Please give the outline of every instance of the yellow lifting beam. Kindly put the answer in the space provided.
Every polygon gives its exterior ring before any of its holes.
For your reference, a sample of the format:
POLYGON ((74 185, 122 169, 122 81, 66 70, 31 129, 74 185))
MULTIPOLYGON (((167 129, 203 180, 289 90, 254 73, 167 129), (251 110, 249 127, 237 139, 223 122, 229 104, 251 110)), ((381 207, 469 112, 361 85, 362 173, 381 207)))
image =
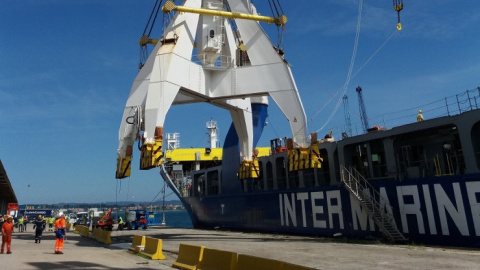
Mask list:
POLYGON ((162 148, 163 144, 163 127, 156 127, 155 130, 154 137, 155 141, 148 143, 144 143, 141 148, 140 166, 140 170, 147 170, 152 168, 161 166, 163 163, 163 157, 164 157, 162 148))
POLYGON ((168 13, 175 10, 179 12, 195 13, 196 14, 217 16, 230 18, 235 19, 235 18, 242 19, 250 20, 267 22, 268 24, 273 23, 277 25, 277 26, 281 26, 285 25, 287 21, 287 18, 284 14, 276 18, 272 17, 257 15, 238 13, 217 10, 192 8, 181 6, 176 6, 173 1, 168 0, 162 8, 163 13, 168 13))
POLYGON ((293 147, 293 142, 291 138, 287 139, 287 145, 288 155, 287 153, 289 168, 288 166, 289 171, 295 171, 307 169, 321 168, 323 159, 320 155, 316 133, 311 133, 311 145, 308 147, 293 147))

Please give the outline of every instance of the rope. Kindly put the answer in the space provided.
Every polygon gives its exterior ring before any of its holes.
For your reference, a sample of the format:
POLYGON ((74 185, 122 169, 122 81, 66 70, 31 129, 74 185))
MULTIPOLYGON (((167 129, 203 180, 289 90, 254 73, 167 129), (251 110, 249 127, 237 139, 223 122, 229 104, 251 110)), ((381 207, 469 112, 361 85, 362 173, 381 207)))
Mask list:
POLYGON ((360 32, 361 20, 362 11, 363 7, 363 0, 359 1, 358 15, 356 33, 354 47, 352 55, 349 69, 346 80, 343 87, 343 91, 342 93, 339 97, 336 104, 334 109, 331 113, 329 117, 322 127, 315 132, 318 132, 321 130, 329 123, 340 106, 343 96, 345 93, 348 87, 348 85, 352 77, 352 72, 356 57, 356 53, 357 51, 360 32))
POLYGON ((126 202, 130 201, 129 200, 129 191, 130 177, 128 179, 127 191, 126 198, 126 202))
MULTIPOLYGON (((394 30, 390 36, 380 45, 377 49, 365 62, 351 77, 350 79, 353 79, 373 58, 390 40, 393 36, 399 32, 398 30, 394 30)), ((342 89, 341 87, 334 95, 331 95, 331 97, 326 103, 311 119, 312 123, 314 120, 318 115, 332 100, 342 89)), ((320 128, 317 132, 323 129, 326 125, 326 124, 320 128)), ((342 95, 341 94, 339 100, 344 96, 342 95)), ((339 102, 337 102, 338 106, 339 102)), ((332 119, 328 118, 331 119, 327 121, 329 121, 332 119)))
POLYGON ((363 68, 366 64, 367 65, 370 60, 380 51, 393 36, 398 32, 399 32, 398 30, 394 30, 393 32, 379 48, 372 54, 360 68, 356 71, 352 77, 352 78, 356 76, 363 68))
POLYGON ((270 127, 275 134, 275 135, 278 139, 279 136, 274 127, 273 126, 272 122, 270 121, 268 121, 269 119, 268 115, 267 118, 266 118, 268 123, 268 127, 269 125, 270 127))
MULTIPOLYGON (((160 10, 160 8, 162 4, 163 0, 161 0, 159 5, 157 6, 157 10, 156 10, 154 19, 152 23, 149 31, 148 35, 149 37, 151 33, 155 24, 158 14, 160 10)), ((157 1, 158 3, 158 0, 157 1)))
POLYGON ((143 32, 143 34, 144 36, 147 31, 147 29, 150 25, 149 36, 151 32, 153 27, 154 21, 151 25, 150 22, 151 21, 155 11, 157 8, 157 12, 155 13, 155 17, 154 22, 157 16, 158 12, 157 4, 159 6, 161 6, 161 3, 159 3, 159 0, 158 0, 156 1, 149 18, 143 32))

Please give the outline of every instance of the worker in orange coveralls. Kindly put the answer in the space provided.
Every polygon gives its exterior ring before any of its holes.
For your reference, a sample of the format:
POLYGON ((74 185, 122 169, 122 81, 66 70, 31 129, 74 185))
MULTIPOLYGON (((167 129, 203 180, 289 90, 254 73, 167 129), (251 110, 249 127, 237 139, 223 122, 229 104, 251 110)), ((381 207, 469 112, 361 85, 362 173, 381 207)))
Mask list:
POLYGON ((54 228, 55 232, 56 239, 55 246, 55 254, 63 254, 64 237, 65 237, 66 226, 65 215, 62 213, 60 213, 60 216, 55 222, 54 228))
POLYGON ((8 216, 7 221, 3 223, 1 231, 2 235, 2 242, 1 249, 0 253, 3 254, 4 252, 4 247, 6 243, 7 247, 7 254, 11 254, 11 238, 13 231, 13 218, 10 216, 8 216))

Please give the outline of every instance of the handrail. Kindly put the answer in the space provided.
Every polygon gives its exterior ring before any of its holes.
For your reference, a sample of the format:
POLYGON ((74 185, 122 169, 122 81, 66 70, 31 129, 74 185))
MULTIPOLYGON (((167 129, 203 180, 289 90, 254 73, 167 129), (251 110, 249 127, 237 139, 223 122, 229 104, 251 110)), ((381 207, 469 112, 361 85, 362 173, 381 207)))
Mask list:
POLYGON ((385 228, 385 222, 387 222, 395 231, 399 233, 401 240, 406 240, 400 232, 399 232, 394 219, 391 205, 385 200, 384 206, 389 211, 385 212, 382 208, 381 201, 382 199, 381 194, 354 168, 352 168, 352 172, 348 170, 342 165, 341 168, 341 180, 359 200, 360 202, 365 208, 373 219, 377 221, 376 223, 387 237, 393 240, 395 238, 390 231, 385 228), (367 204, 371 204, 370 208, 367 204), (378 216, 380 216, 380 220, 378 220, 378 216))

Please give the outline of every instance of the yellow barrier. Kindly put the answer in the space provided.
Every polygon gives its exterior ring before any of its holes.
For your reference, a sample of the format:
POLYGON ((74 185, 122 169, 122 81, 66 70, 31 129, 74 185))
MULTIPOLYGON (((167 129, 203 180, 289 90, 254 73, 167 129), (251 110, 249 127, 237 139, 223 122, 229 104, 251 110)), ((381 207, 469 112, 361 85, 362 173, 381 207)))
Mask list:
POLYGON ((132 244, 129 250, 134 252, 137 253, 138 253, 144 249, 145 245, 145 236, 138 235, 134 235, 133 238, 132 244), (138 250, 135 249, 139 248, 138 249, 138 250))
POLYGON ((226 251, 207 248, 204 248, 203 253, 202 259, 199 263, 197 270, 216 270, 220 269, 225 270, 235 270, 237 262, 237 253, 233 252, 226 251))
POLYGON ((89 228, 85 226, 81 225, 77 225, 75 226, 75 230, 74 232, 79 234, 84 237, 89 237, 89 228))
POLYGON ((92 239, 105 244, 110 244, 112 243, 111 238, 111 232, 109 231, 104 230, 100 229, 95 229, 93 230, 92 239))
POLYGON ((176 261, 172 264, 173 267, 181 269, 185 269, 196 270, 199 263, 202 259, 203 252, 204 248, 204 246, 197 246, 184 244, 180 244, 179 249, 178 257, 176 261))
POLYGON ((165 257, 162 252, 162 240, 160 239, 153 238, 149 237, 145 237, 145 247, 141 254, 151 258, 153 260, 163 260, 166 258, 165 257))
POLYGON ((239 254, 238 257, 237 267, 236 270, 255 270, 276 269, 281 269, 285 262, 281 261, 252 256, 243 254, 239 254))
POLYGON ((289 263, 284 263, 282 270, 315 270, 315 268, 311 268, 309 267, 297 265, 289 263))

